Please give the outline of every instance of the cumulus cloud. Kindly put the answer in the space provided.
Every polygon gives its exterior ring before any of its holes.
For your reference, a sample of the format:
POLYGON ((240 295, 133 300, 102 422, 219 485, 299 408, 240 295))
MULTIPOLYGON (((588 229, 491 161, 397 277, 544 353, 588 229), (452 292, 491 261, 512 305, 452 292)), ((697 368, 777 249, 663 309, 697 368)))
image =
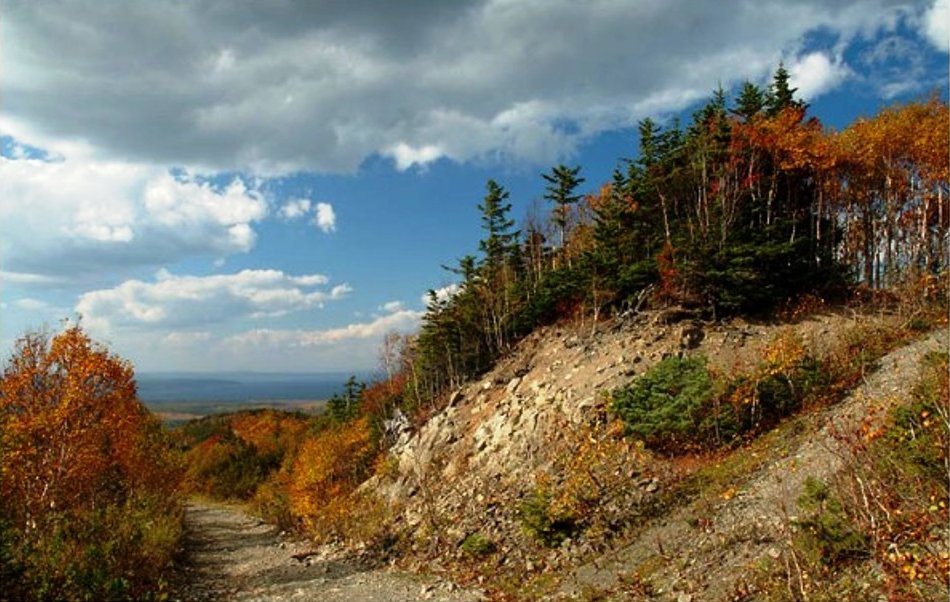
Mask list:
MULTIPOLYGON (((618 126, 628 126, 659 108, 675 110, 704 95, 719 82, 727 87, 744 79, 763 80, 781 57, 801 54, 804 35, 820 29, 836 37, 839 45, 920 12, 915 3, 886 0, 765 0, 730 4, 729 11, 713 1, 619 2, 615 0, 528 2, 498 0, 413 2, 411 11, 399 3, 266 3, 174 2, 123 3, 107 8, 97 0, 77 0, 57 3, 14 2, 5 7, 0 33, 7 42, 0 60, 5 90, 3 112, 12 118, 119 155, 149 162, 285 173, 305 169, 333 172, 353 171, 373 153, 390 157, 401 170, 447 157, 458 161, 515 159, 544 164, 571 152, 587 137, 618 126)), ((85 233, 116 244, 129 235, 122 220, 85 233)), ((941 0, 928 21, 928 35, 945 39, 946 20, 937 15, 941 0)), ((819 78, 820 58, 814 57, 811 71, 819 91, 838 70, 819 78)))
POLYGON ((943 52, 950 52, 950 0, 934 0, 933 4, 926 12, 923 19, 923 31, 928 40, 932 43, 935 48, 943 52))
POLYGON ((380 306, 379 309, 386 312, 391 313, 397 312, 402 310, 403 306, 402 302, 394 300, 395 301, 390 301, 380 306))
POLYGON ((4 278, 24 284, 42 284, 46 281, 73 279, 96 273, 112 273, 123 267, 154 266, 195 255, 222 257, 251 250, 257 239, 252 225, 266 217, 267 205, 260 192, 238 178, 220 187, 188 173, 171 174, 167 170, 142 164, 87 158, 63 157, 56 160, 0 158, 0 178, 5 190, 0 205, 0 223, 17 225, 6 229, 0 243, 0 252, 5 264, 4 278))
POLYGON ((434 145, 425 145, 418 148, 414 148, 407 144, 403 143, 399 143, 394 146, 384 150, 383 154, 392 157, 395 161, 397 169, 401 170, 405 170, 415 165, 423 166, 445 156, 445 152, 438 146, 434 145))
POLYGON ((231 336, 224 341, 224 345, 238 348, 251 347, 258 349, 265 348, 300 348, 329 346, 351 341, 373 339, 380 339, 385 334, 393 330, 407 332, 416 329, 424 312, 401 309, 367 322, 350 324, 343 327, 321 330, 289 330, 257 329, 231 336))
POLYGON ((379 350, 383 337, 390 332, 410 333, 418 328, 423 312, 400 309, 382 316, 337 327, 317 329, 278 329, 264 328, 244 330, 233 334, 222 334, 213 330, 177 331, 163 335, 146 332, 133 333, 139 352, 134 356, 137 364, 148 369, 177 370, 220 370, 222 365, 238 370, 282 371, 334 371, 371 370, 378 365, 379 350))
POLYGON ((452 283, 443 287, 429 291, 421 296, 421 301, 427 308, 431 305, 433 294, 435 298, 436 303, 441 303, 453 297, 461 291, 461 286, 456 283, 452 283))
POLYGON ((94 331, 110 332, 117 328, 158 329, 186 328, 231 320, 271 318, 309 309, 322 308, 326 302, 343 298, 352 290, 347 284, 336 285, 328 292, 318 288, 328 283, 328 277, 319 274, 292 276, 277 270, 244 270, 238 273, 206 276, 180 276, 161 270, 153 281, 128 280, 113 288, 88 292, 81 295, 74 309, 94 331))
POLYGON ((309 212, 311 205, 311 201, 306 199, 291 199, 283 204, 280 209, 279 214, 281 217, 287 220, 294 220, 303 217, 309 212))
POLYGON ((322 202, 316 203, 314 223, 317 227, 325 233, 329 233, 336 230, 336 216, 333 208, 330 204, 322 202))
POLYGON ((833 89, 839 85, 849 76, 851 71, 840 58, 833 59, 823 52, 812 52, 801 57, 789 67, 791 85, 797 89, 797 95, 807 100, 813 99, 833 89))

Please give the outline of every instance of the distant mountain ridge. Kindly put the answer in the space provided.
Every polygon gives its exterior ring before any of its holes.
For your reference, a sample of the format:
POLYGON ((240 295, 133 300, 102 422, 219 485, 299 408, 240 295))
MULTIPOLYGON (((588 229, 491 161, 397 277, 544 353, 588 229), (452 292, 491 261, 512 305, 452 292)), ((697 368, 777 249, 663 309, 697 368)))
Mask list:
MULTIPOLYGON (((146 403, 192 401, 224 401, 243 402, 271 400, 325 400, 341 390, 350 373, 281 373, 229 372, 199 373, 177 372, 145 372, 137 375, 139 397, 146 403)), ((356 374, 358 379, 368 378, 367 374, 356 374)))

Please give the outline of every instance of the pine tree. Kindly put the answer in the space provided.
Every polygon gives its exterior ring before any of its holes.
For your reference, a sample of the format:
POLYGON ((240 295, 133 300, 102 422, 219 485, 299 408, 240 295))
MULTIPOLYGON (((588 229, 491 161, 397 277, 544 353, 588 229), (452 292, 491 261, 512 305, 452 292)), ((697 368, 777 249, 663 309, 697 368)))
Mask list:
POLYGON ((775 73, 766 98, 766 107, 768 116, 773 116, 787 108, 807 109, 807 104, 800 100, 795 100, 795 93, 798 89, 790 87, 790 75, 783 63, 780 63, 775 73))
POLYGON ((553 168, 550 174, 541 174, 548 183, 544 198, 553 202, 555 206, 553 214, 555 223, 559 231, 559 245, 563 254, 566 239, 566 233, 572 206, 580 200, 581 196, 575 192, 577 188, 586 179, 578 177, 580 166, 570 168, 562 164, 553 168))
POLYGON ((511 209, 511 204, 507 202, 509 194, 505 189, 490 178, 486 185, 487 192, 483 202, 478 208, 482 213, 482 227, 488 235, 479 243, 479 248, 484 254, 484 265, 492 272, 501 267, 506 257, 510 255, 512 247, 518 244, 519 231, 511 231, 515 221, 507 217, 511 209))
POLYGON ((766 106, 767 99, 766 94, 763 90, 746 79, 743 85, 736 102, 736 106, 731 112, 739 117, 743 122, 747 122, 757 115, 761 113, 766 106))
POLYGON ((327 410, 332 419, 336 422, 341 423, 347 422, 356 417, 359 412, 359 405, 362 394, 367 384, 357 381, 355 375, 351 375, 344 385, 344 390, 342 394, 334 394, 327 403, 327 410))

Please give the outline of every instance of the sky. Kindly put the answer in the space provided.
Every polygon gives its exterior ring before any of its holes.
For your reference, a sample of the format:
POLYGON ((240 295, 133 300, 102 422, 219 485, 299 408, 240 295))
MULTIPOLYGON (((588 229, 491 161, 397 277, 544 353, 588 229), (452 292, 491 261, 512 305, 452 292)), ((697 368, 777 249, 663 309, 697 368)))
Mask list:
POLYGON ((7 357, 21 334, 76 322, 142 371, 362 372, 377 367, 381 338, 388 332, 412 333, 420 324, 428 289, 451 295, 453 275, 442 268, 477 250, 480 228, 478 207, 490 177, 510 190, 514 219, 547 214, 541 173, 560 163, 582 166, 583 192, 597 190, 621 159, 636 156, 636 122, 648 116, 662 123, 691 113, 718 85, 733 93, 744 80, 766 86, 780 61, 792 74, 792 83, 827 127, 839 129, 890 104, 948 94, 948 0, 755 0, 703 2, 692 0, 497 0, 472 1, 308 0, 238 1, 0 0, 0 355, 7 357))

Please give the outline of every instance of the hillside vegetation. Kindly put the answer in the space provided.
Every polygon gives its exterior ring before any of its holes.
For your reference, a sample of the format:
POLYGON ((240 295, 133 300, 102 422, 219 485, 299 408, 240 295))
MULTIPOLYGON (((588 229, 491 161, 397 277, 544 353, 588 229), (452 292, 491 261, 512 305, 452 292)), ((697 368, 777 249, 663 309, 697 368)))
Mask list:
POLYGON ((888 108, 839 132, 827 130, 789 88, 787 71, 779 67, 768 90, 747 83, 731 104, 720 89, 685 124, 641 121, 637 158, 620 160, 611 180, 583 196, 581 167, 558 165, 542 176, 550 213, 529 215, 517 231, 506 188, 491 179, 479 206, 484 234, 478 248, 449 268, 459 281, 449 294, 433 292, 418 334, 386 336, 380 355, 383 378, 366 386, 351 379, 319 417, 262 410, 208 418, 186 424, 167 437, 136 401, 131 368, 72 328, 52 339, 27 335, 4 372, 0 393, 3 578, 15 579, 25 595, 52 599, 163 595, 163 571, 180 536, 178 491, 245 502, 267 521, 407 567, 448 572, 502 600, 543 598, 725 600, 946 599, 950 556, 942 530, 947 522, 948 411, 946 322, 950 176, 948 107, 937 99, 888 108), (91 537, 105 528, 107 542, 91 537))
POLYGON ((0 600, 88 600, 159 599, 167 594, 167 573, 181 537, 182 506, 178 488, 181 471, 178 457, 170 449, 160 423, 138 402, 132 366, 91 341, 82 330, 74 326, 51 338, 37 333, 20 338, 0 381, 0 600))
MULTIPOLYGON (((324 541, 348 541, 409 566, 449 569, 458 578, 483 584, 496 598, 533 598, 564 594, 664 599, 663 579, 688 572, 659 542, 639 540, 644 533, 664 534, 665 517, 677 516, 702 533, 717 502, 740 504, 739 493, 778 460, 818 434, 832 407, 890 407, 854 431, 821 434, 847 441, 848 470, 823 468, 781 497, 784 535, 748 565, 731 569, 732 589, 694 585, 713 599, 810 599, 881 595, 895 599, 929 599, 944 592, 948 550, 934 536, 946 509, 947 403, 944 356, 934 355, 908 373, 895 403, 851 398, 892 353, 936 328, 945 332, 948 207, 948 106, 937 100, 892 107, 837 132, 826 130, 788 86, 788 74, 780 67, 767 91, 748 83, 731 105, 718 90, 686 126, 642 121, 638 158, 621 160, 611 181, 583 196, 581 168, 559 165, 543 175, 550 216, 530 215, 517 231, 506 189, 490 180, 480 207, 484 235, 477 250, 449 267, 460 282, 450 295, 433 292, 419 334, 387 336, 380 353, 385 378, 362 390, 353 381, 328 415, 310 421, 243 496, 264 516, 324 541), (653 552, 622 567, 624 582, 566 577, 573 569, 639 541, 653 552), (898 494, 908 482, 919 495, 898 494)), ((234 425, 208 446, 243 438, 234 425)), ((730 528, 736 546, 755 540, 730 528)))

